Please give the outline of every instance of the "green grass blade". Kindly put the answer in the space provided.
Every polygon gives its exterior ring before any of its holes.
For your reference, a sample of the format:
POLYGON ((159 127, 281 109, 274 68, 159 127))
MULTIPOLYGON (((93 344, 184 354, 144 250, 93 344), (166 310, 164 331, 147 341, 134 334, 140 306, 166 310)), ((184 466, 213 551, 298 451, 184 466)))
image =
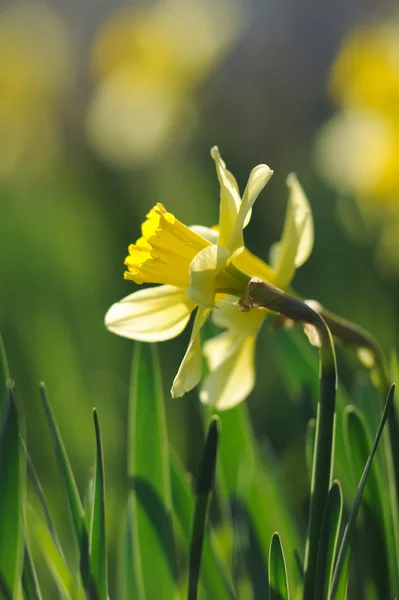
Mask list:
POLYGON ((10 593, 14 598, 19 585, 20 571, 22 567, 23 553, 23 536, 21 518, 21 512, 23 508, 21 504, 24 495, 23 482, 23 462, 20 451, 19 430, 19 422, 14 393, 14 383, 9 380, 7 384, 7 400, 3 411, 0 435, 0 578, 1 582, 0 591, 0 598, 8 598, 10 593))
MULTIPOLYGON (((388 555, 388 542, 393 542, 391 538, 393 531, 392 523, 389 518, 389 512, 384 511, 383 499, 386 494, 386 487, 379 476, 377 461, 373 461, 362 497, 362 510, 364 514, 363 526, 359 532, 361 538, 360 545, 361 551, 357 552, 357 557, 364 568, 364 580, 372 579, 382 598, 390 596, 389 558, 394 559, 394 555, 388 555)), ((367 428, 367 424, 361 412, 353 406, 349 406, 345 413, 344 425, 345 439, 355 478, 359 482, 372 445, 372 440, 367 428)), ((396 582, 392 579, 392 595, 396 587, 396 582)), ((391 572, 395 572, 395 560, 391 564, 391 572)))
MULTIPOLYGON (((216 598, 219 600, 233 600, 235 596, 232 583, 226 568, 216 551, 210 535, 205 535, 202 555, 201 572, 201 581, 208 598, 216 598)), ((192 518, 193 498, 192 489, 188 477, 179 461, 177 457, 172 455, 171 458, 171 478, 174 513, 180 528, 181 533, 184 539, 185 548, 188 550, 190 539, 190 529, 192 518)))
POLYGON ((210 423, 196 482, 196 490, 195 505, 189 556, 189 571, 188 594, 188 600, 196 600, 198 596, 198 589, 202 556, 202 552, 210 500, 214 482, 216 467, 218 444, 220 432, 220 422, 217 417, 213 417, 210 423))
POLYGON ((131 506, 132 514, 129 519, 133 530, 130 535, 134 546, 134 565, 137 581, 142 583, 145 597, 169 600, 176 597, 178 592, 177 579, 177 572, 172 521, 172 507, 170 477, 169 455, 161 380, 157 351, 154 344, 136 344, 134 348, 130 403, 130 417, 128 437, 129 448, 128 455, 128 472, 134 494, 131 506))
POLYGON ((278 533, 274 533, 271 540, 269 556, 269 600, 289 600, 289 590, 287 577, 286 566, 283 549, 281 543, 280 537, 278 533))
POLYGON ((295 550, 302 546, 296 523, 293 518, 272 452, 267 447, 261 457, 250 419, 247 405, 243 403, 235 408, 219 413, 223 434, 220 441, 218 456, 217 488, 223 502, 228 505, 231 497, 235 497, 246 510, 263 557, 263 564, 260 575, 267 569, 270 541, 274 532, 277 528, 285 541, 285 552, 290 580, 290 587, 296 588, 300 579, 296 565, 295 550))
POLYGON ((0 335, 0 387, 1 391, 0 402, 0 416, 2 413, 3 405, 6 398, 7 392, 4 393, 5 387, 6 382, 10 379, 10 372, 8 364, 7 358, 3 341, 1 334, 0 335))
POLYGON ((40 391, 45 412, 53 443, 55 453, 60 471, 64 482, 74 530, 79 549, 80 563, 80 571, 84 588, 88 591, 90 582, 89 559, 89 551, 88 534, 85 522, 84 511, 68 456, 47 395, 47 391, 44 383, 40 383, 40 391))
POLYGON ((378 446, 379 441, 390 410, 392 409, 393 401, 394 397, 395 385, 392 385, 390 389, 378 430, 375 437, 372 448, 369 455, 359 484, 358 489, 349 517, 339 549, 336 566, 335 567, 330 590, 329 600, 335 600, 338 587, 342 572, 345 564, 346 556, 349 546, 354 528, 364 489, 373 459, 378 446))
POLYGON ((107 558, 106 535, 105 500, 104 465, 102 443, 100 428, 98 417, 96 410, 94 408, 93 413, 97 449, 93 503, 90 536, 90 571, 91 575, 90 586, 90 596, 91 600, 107 600, 108 594, 107 558))
POLYGON ((136 511, 134 495, 131 490, 128 495, 128 500, 126 513, 122 523, 122 527, 119 546, 118 563, 118 598, 125 600, 133 599, 138 600, 145 599, 143 578, 140 562, 136 559, 139 549, 135 524, 135 515, 136 511))
POLYGON ((27 466, 27 472, 28 478, 32 485, 35 493, 42 509, 44 518, 47 526, 51 534, 62 555, 62 549, 51 514, 46 501, 43 489, 25 443, 25 442, 21 437, 21 444, 23 452, 24 453, 27 466))
POLYGON ((309 421, 306 428, 305 449, 305 453, 307 470, 311 479, 313 461, 315 440, 316 426, 316 419, 312 418, 309 421))
POLYGON ((25 538, 25 543, 24 560, 22 578, 22 584, 24 596, 25 600, 42 600, 42 596, 36 572, 30 550, 28 540, 26 535, 25 538))
POLYGON ((49 569, 63 599, 68 600, 75 600, 78 596, 77 591, 78 585, 74 578, 72 573, 60 552, 50 532, 43 521, 32 507, 28 505, 28 523, 30 538, 40 549, 41 554, 49 569))
POLYGON ((334 481, 330 489, 320 538, 316 577, 315 597, 321 600, 327 599, 335 562, 342 514, 343 500, 340 485, 338 481, 334 481))

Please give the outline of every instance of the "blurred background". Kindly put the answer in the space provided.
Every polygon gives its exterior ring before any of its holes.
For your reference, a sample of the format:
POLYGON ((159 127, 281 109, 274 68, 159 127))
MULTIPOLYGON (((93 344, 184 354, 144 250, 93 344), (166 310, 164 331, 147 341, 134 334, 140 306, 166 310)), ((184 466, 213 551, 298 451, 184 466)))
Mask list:
MULTIPOLYGON (((309 262, 298 272, 294 286, 305 297, 314 298, 342 316, 352 319, 375 335, 389 353, 395 347, 399 308, 399 15, 393 12, 394 2, 349 0, 328 3, 267 0, 160 0, 149 2, 36 2, 4 2, 0 15, 0 271, 1 275, 0 322, 12 373, 26 411, 29 445, 52 508, 58 507, 61 530, 68 537, 68 522, 62 517, 66 509, 38 396, 37 382, 44 379, 80 484, 86 481, 94 460, 91 407, 97 406, 104 436, 112 585, 122 496, 126 486, 126 419, 132 343, 106 331, 102 321, 109 306, 136 288, 122 277, 128 244, 136 240, 147 210, 160 201, 185 224, 213 225, 218 219, 219 189, 209 150, 216 143, 243 190, 250 169, 265 161, 276 172, 254 207, 254 217, 246 231, 246 244, 267 261, 269 247, 280 238, 287 198, 286 175, 295 170, 307 193, 315 218, 315 247, 309 262)), ((257 386, 248 402, 259 436, 271 442, 299 509, 307 501, 303 439, 307 418, 289 396, 273 353, 274 335, 265 327, 259 341, 257 386)), ((196 391, 173 401, 168 393, 189 336, 187 331, 179 339, 160 344, 170 439, 191 470, 196 468, 203 433, 196 391)), ((341 376, 351 387, 351 374, 346 362, 341 368, 341 376)))

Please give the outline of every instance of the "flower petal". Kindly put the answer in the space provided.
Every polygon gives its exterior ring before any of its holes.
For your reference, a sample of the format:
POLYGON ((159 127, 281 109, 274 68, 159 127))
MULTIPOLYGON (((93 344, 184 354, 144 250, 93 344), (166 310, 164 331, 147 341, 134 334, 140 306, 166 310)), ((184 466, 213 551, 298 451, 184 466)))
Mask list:
POLYGON ((227 248, 217 245, 210 245, 205 248, 196 254, 190 265, 190 285, 188 289, 188 294, 192 301, 203 307, 211 307, 214 305, 215 291, 215 282, 216 278, 220 272, 225 266, 230 256, 227 248))
POLYGON ((196 305, 188 298, 185 290, 168 285, 143 289, 133 293, 111 306, 105 317, 105 326, 112 332, 127 338, 148 342, 162 341, 174 338, 182 332, 188 323, 191 313, 196 305))
POLYGON ((266 165, 262 164, 257 166, 251 171, 239 210, 231 235, 227 243, 227 247, 232 255, 240 254, 244 247, 244 243, 242 231, 247 221, 248 215, 255 201, 259 194, 271 178, 273 171, 266 165))
POLYGON ((211 313, 210 309, 206 309, 198 308, 194 322, 190 340, 188 347, 173 383, 171 391, 172 397, 180 397, 197 385, 201 378, 202 372, 202 359, 201 346, 200 331, 211 313))
POLYGON ((237 297, 227 295, 223 300, 217 303, 212 313, 212 320, 218 327, 225 328, 243 337, 251 336, 256 334, 262 325, 264 320, 268 313, 265 309, 253 309, 248 312, 241 311, 237 305, 237 297))
POLYGON ((201 401, 219 410, 226 410, 235 406, 247 398, 253 389, 255 383, 254 352, 256 335, 244 338, 235 335, 230 332, 225 332, 205 343, 204 352, 207 357, 211 370, 210 374, 205 379, 200 392, 201 401))
POLYGON ((287 286, 291 281, 295 273, 297 267, 301 266, 308 258, 312 250, 314 238, 312 213, 307 199, 302 187, 299 183, 295 174, 290 174, 287 179, 287 184, 290 191, 284 227, 281 241, 272 247, 271 252, 275 274, 275 285, 282 287, 287 286))
POLYGON ((205 226, 199 225, 193 225, 188 228, 198 235, 202 237, 208 241, 212 244, 217 244, 219 237, 219 230, 214 228, 209 228, 205 226))
POLYGON ((241 199, 237 183, 234 177, 226 168, 226 166, 220 155, 218 148, 216 146, 211 149, 211 155, 215 162, 218 177, 220 186, 220 210, 219 223, 220 231, 219 242, 221 246, 226 246, 235 224, 241 203, 241 199))

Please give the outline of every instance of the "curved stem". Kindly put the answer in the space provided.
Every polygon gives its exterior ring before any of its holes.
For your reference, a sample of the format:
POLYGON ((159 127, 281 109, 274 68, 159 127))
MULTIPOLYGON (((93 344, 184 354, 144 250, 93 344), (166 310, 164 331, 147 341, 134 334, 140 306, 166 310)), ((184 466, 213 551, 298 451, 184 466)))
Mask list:
POLYGON ((238 303, 243 311, 258 307, 263 307, 279 313, 296 322, 310 324, 317 330, 320 343, 320 390, 317 413, 315 448, 312 472, 312 480, 309 521, 305 556, 304 591, 303 596, 304 600, 314 600, 316 571, 319 542, 323 518, 332 477, 335 423, 336 368, 334 348, 331 333, 323 318, 307 304, 298 299, 291 296, 269 284, 254 277, 250 282, 246 292, 238 303))

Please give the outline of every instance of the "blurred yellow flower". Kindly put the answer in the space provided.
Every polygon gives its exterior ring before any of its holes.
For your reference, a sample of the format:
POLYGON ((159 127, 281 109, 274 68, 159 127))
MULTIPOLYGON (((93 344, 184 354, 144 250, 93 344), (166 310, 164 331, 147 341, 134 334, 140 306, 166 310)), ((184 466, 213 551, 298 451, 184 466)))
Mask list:
MULTIPOLYGON (((219 410, 224 410, 234 407, 248 397, 255 384, 255 373, 254 358, 256 338, 267 314, 265 309, 253 309, 247 313, 240 311, 233 297, 227 296, 217 303, 212 315, 215 324, 226 330, 204 344, 204 353, 208 362, 210 373, 203 382, 200 393, 200 398, 203 403, 211 405, 219 410)), ((295 175, 291 174, 288 178, 289 196, 285 222, 281 241, 270 248, 271 267, 259 260, 255 263, 249 254, 243 252, 238 263, 241 269, 252 277, 259 277, 282 289, 288 288, 294 276, 296 269, 307 261, 313 246, 313 222, 311 210, 304 192, 295 175)))
POLYGON ((188 128, 192 111, 193 92, 220 60, 237 37, 240 24, 236 0, 223 0, 217 3, 206 0, 199 2, 195 0, 158 0, 145 8, 128 9, 121 12, 104 24, 95 41, 93 49, 93 69, 97 84, 87 116, 87 132, 92 144, 105 159, 116 166, 127 166, 134 163, 147 161, 166 146, 177 126, 182 130, 188 128))
POLYGON ((105 316, 105 324, 110 331, 128 338, 145 341, 161 341, 175 337, 185 328, 193 310, 198 307, 188 348, 172 385, 172 396, 180 396, 194 387, 200 381, 202 370, 200 331, 221 295, 231 294, 239 298, 246 288, 250 278, 237 265, 257 265, 259 261, 245 250, 242 230, 250 220, 252 205, 273 174, 267 165, 259 165, 252 170, 245 190, 241 200, 236 180, 226 168, 216 147, 210 151, 215 162, 221 189, 219 231, 215 240, 215 232, 203 227, 188 227, 179 221, 159 203, 151 210, 142 226, 142 237, 129 247, 129 254, 125 261, 127 268, 124 277, 138 283, 156 283, 162 285, 133 293, 111 307, 105 316))
POLYGON ((388 22, 374 23, 357 27, 343 43, 331 69, 328 89, 341 110, 319 131, 316 147, 316 159, 325 178, 335 187, 371 204, 398 206, 399 192, 399 20, 392 19, 388 22))
POLYGON ((70 55, 68 39, 62 22, 47 5, 34 2, 18 4, 0 12, 0 135, 2 142, 0 146, 0 177, 10 176, 22 167, 30 169, 41 166, 51 159, 57 150, 59 141, 55 117, 60 96, 70 78, 70 55))

